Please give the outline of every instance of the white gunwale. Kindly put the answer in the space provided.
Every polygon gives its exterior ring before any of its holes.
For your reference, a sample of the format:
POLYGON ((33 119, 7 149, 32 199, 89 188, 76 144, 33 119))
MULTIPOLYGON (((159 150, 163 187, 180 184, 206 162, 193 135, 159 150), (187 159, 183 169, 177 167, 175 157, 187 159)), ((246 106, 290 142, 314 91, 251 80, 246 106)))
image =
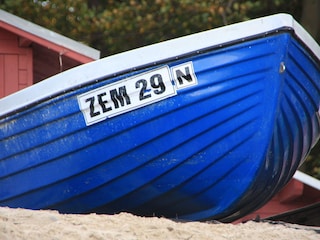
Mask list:
POLYGON ((190 53, 227 43, 256 36, 284 28, 288 28, 293 30, 295 35, 310 49, 317 59, 320 59, 320 47, 307 31, 288 14, 278 14, 234 24, 190 35, 121 53, 82 65, 53 76, 43 81, 0 99, 0 117, 16 111, 20 109, 74 88, 87 84, 97 79, 114 75, 120 72, 129 71, 138 67, 148 65, 190 53))

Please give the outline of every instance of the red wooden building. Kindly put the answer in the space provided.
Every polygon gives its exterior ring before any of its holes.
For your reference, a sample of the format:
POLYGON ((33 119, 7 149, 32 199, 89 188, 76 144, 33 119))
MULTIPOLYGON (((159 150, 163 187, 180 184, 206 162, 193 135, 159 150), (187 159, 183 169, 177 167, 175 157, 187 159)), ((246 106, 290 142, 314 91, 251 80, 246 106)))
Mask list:
POLYGON ((0 98, 10 94, 60 72, 78 65, 98 59, 101 56, 99 51, 37 25, 4 11, 0 9, 0 98))
POLYGON ((236 221, 236 223, 248 220, 256 219, 257 217, 261 219, 273 219, 308 225, 320 226, 320 181, 298 170, 288 184, 265 205, 256 211, 236 221))

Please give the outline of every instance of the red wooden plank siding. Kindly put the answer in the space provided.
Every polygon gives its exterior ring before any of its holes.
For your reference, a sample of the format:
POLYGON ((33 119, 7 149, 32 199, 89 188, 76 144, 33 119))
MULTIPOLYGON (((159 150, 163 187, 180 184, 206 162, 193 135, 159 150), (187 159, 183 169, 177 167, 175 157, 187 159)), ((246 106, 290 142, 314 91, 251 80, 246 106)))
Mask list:
POLYGON ((0 98, 8 95, 33 84, 33 74, 32 53, 32 49, 28 47, 19 47, 19 38, 18 36, 0 28, 0 98))
POLYGON ((19 90, 18 68, 18 55, 14 54, 6 54, 4 57, 4 76, 5 86, 4 91, 5 95, 7 95, 13 93, 18 90, 19 90))
POLYGON ((0 54, 0 98, 4 96, 5 96, 4 91, 5 84, 4 79, 4 56, 0 54))
POLYGON ((32 50, 29 48, 25 48, 25 54, 21 54, 20 53, 18 63, 19 61, 19 76, 18 74, 19 82, 19 90, 24 88, 33 84, 33 73, 32 54, 32 50))

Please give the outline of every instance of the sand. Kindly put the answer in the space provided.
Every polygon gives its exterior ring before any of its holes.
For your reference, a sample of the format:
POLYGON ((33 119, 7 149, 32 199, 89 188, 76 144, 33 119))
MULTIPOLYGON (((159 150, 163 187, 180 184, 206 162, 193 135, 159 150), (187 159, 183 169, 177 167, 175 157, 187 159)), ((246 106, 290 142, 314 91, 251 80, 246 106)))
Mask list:
POLYGON ((151 217, 140 217, 127 213, 123 213, 115 215, 105 215, 89 214, 85 215, 69 214, 60 214, 55 211, 40 211, 20 209, 0 208, 0 240, 7 240, 23 239, 34 240, 58 240, 62 239, 65 240, 74 239, 79 240, 84 239, 88 240, 109 239, 126 240, 163 239, 167 240, 172 239, 195 239, 199 240, 204 239, 224 240, 226 239, 230 240, 234 239, 239 240, 259 239, 294 240, 294 239, 301 240, 305 239, 320 240, 320 235, 316 231, 303 229, 294 225, 276 224, 250 221, 245 223, 233 224, 194 222, 178 222, 163 218, 151 217))

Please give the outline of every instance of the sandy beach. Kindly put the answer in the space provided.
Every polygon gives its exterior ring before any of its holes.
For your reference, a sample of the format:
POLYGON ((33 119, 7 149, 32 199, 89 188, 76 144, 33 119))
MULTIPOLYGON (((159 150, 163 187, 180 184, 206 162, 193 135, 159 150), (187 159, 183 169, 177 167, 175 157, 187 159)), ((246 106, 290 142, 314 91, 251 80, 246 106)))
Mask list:
POLYGON ((178 222, 163 218, 151 217, 140 217, 125 213, 114 215, 105 215, 89 214, 85 215, 73 214, 60 214, 56 211, 37 211, 33 210, 2 208, 0 210, 0 239, 5 240, 26 239, 57 240, 62 239, 66 240, 77 239, 95 240, 100 239, 124 239, 128 240, 159 239, 199 239, 212 239, 217 240, 234 239, 238 240, 247 239, 256 239, 299 240, 307 239, 314 240, 320 239, 320 235, 316 231, 303 229, 294 225, 288 226, 284 224, 275 224, 250 221, 245 223, 232 224, 194 222, 178 222))

